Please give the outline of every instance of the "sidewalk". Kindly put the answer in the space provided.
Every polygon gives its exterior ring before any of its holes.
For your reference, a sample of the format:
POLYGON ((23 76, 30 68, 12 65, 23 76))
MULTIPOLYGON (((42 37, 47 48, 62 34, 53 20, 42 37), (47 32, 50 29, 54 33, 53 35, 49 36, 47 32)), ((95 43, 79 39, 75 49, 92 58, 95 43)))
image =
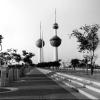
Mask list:
POLYGON ((55 82, 51 79, 49 78, 41 72, 35 68, 27 75, 26 76, 26 77, 20 79, 19 81, 11 83, 9 84, 11 85, 7 86, 13 90, 9 92, 0 92, 0 99, 2 100, 6 99, 5 100, 9 99, 9 100, 13 99, 12 100, 16 99, 17 100, 24 100, 22 99, 29 100, 43 99, 42 100, 46 99, 44 100, 49 99, 49 100, 56 99, 69 99, 67 100, 71 99, 72 100, 72 99, 76 100, 74 99, 78 100, 75 96, 71 94, 71 93, 60 86, 55 82))

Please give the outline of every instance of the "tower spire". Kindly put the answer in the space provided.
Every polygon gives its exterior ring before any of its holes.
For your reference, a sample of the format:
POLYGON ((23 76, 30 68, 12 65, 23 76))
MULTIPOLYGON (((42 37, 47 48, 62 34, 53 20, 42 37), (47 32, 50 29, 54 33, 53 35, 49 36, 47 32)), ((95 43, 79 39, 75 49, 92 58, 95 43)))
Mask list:
POLYGON ((57 31, 58 27, 59 27, 57 22, 56 21, 56 7, 55 10, 55 22, 53 26, 53 29, 55 29, 55 33, 57 36, 57 31))
POLYGON ((56 22, 56 7, 55 9, 55 24, 56 22))
MULTIPOLYGON (((44 62, 44 57, 43 46, 43 41, 42 42, 42 62, 44 62)), ((43 31, 42 33, 42 37, 41 35, 42 41, 43 39, 43 31)))
POLYGON ((40 22, 40 40, 41 38, 41 20, 40 22))

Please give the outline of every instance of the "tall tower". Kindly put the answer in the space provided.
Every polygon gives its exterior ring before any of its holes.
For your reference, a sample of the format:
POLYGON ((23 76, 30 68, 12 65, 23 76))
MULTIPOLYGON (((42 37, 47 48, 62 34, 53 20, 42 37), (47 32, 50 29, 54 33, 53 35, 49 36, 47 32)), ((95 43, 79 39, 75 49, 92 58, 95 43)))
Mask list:
POLYGON ((61 43, 61 39, 57 36, 57 31, 59 27, 57 22, 56 21, 56 8, 55 11, 55 23, 53 24, 53 28, 55 31, 55 36, 54 36, 50 39, 50 43, 54 48, 55 46, 54 51, 54 60, 57 61, 58 61, 58 47, 59 47, 61 43))
POLYGON ((36 42, 36 45, 39 49, 40 47, 40 63, 45 61, 42 60, 44 60, 43 55, 43 48, 45 44, 45 43, 43 39, 43 33, 41 33, 41 22, 40 24, 40 40, 39 38, 36 42))

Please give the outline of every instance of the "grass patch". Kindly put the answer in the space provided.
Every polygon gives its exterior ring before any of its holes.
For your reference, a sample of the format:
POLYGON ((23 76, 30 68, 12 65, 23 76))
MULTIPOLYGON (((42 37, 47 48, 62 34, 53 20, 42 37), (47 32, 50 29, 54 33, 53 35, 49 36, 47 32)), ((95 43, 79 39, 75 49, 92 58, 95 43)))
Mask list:
POLYGON ((96 79, 96 81, 100 81, 100 70, 94 70, 94 74, 92 76, 89 68, 88 72, 87 74, 87 69, 79 69, 81 70, 78 69, 74 70, 70 68, 68 69, 69 68, 66 69, 61 69, 57 70, 55 69, 51 69, 52 71, 64 73, 71 75, 73 75, 87 78, 91 79, 95 81, 96 79))

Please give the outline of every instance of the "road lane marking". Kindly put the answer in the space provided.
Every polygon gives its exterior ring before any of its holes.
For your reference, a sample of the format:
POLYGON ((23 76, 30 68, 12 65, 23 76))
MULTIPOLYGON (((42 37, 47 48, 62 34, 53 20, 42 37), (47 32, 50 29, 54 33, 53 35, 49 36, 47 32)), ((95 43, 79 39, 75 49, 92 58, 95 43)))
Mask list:
POLYGON ((64 84, 70 87, 75 89, 80 92, 80 93, 84 95, 90 99, 97 100, 98 100, 100 99, 96 97, 80 89, 79 89, 72 85, 65 82, 63 82, 64 84))

